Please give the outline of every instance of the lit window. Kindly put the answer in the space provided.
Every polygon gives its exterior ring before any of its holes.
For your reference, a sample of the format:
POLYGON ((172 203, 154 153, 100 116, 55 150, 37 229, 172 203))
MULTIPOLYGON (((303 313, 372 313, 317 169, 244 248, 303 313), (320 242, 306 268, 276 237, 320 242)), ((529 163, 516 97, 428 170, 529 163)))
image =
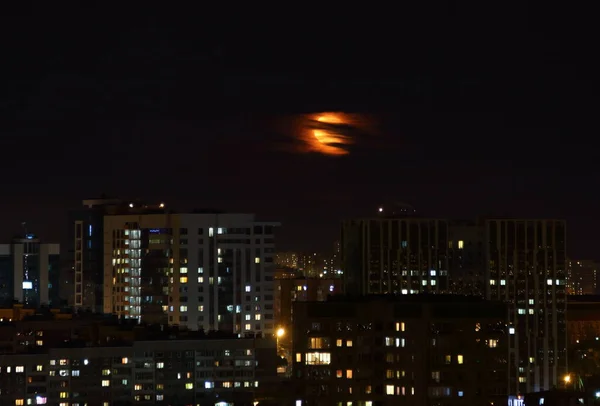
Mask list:
POLYGON ((430 276, 436 276, 436 270, 430 270, 430 276))
POLYGON ((463 249, 464 247, 464 242, 463 240, 459 240, 458 243, 458 249, 463 249))
POLYGON ((185 386, 186 390, 190 390, 193 389, 194 385, 193 387, 193 383, 186 383, 185 386))
POLYGON ((490 339, 488 343, 488 346, 491 348, 496 348, 498 344, 498 340, 494 339, 490 339))
POLYGON ((446 355, 445 358, 445 364, 450 364, 451 362, 451 355, 446 355))
POLYGON ((506 280, 505 279, 501 279, 500 281, 500 285, 503 286, 507 285, 506 284, 506 280))
POLYGON ((328 353, 312 352, 314 353, 306 353, 305 358, 305 364, 308 365, 329 365, 331 362, 331 355, 332 354, 328 353))
POLYGON ((260 321, 261 319, 261 314, 255 314, 255 319, 256 321, 260 321))
POLYGON ((17 406, 21 406, 24 405, 24 400, 22 399, 16 399, 15 401, 15 405, 17 406))
POLYGON ((110 381, 108 380, 102 380, 102 384, 101 382, 102 387, 106 387, 110 386, 110 381))
POLYGON ((337 339, 336 342, 336 346, 338 347, 342 347, 343 345, 343 340, 341 339, 337 339))
POLYGON ((389 395, 394 395, 395 389, 394 385, 386 385, 386 394, 389 395))
POLYGON ((353 370, 349 369, 347 370, 346 371, 346 379, 352 379, 353 377, 353 370))
POLYGON ((16 366, 15 368, 15 372, 18 373, 23 373, 24 371, 24 367, 22 366, 16 366))
POLYGON ((188 277, 186 276, 181 276, 180 279, 180 283, 184 284, 188 282, 188 277))
POLYGON ((300 353, 296 353, 296 362, 302 362, 302 354, 300 353))
POLYGON ((343 371, 341 370, 337 370, 336 373, 336 377, 339 378, 343 378, 343 371))
POLYGON ((463 355, 458 355, 457 358, 457 362, 458 364, 462 364, 464 363, 464 359, 463 355))
POLYGON ((156 364, 156 368, 159 369, 163 369, 164 367, 164 362, 159 362, 156 364))
POLYGON ((102 374, 103 376, 107 376, 110 375, 110 369, 104 369, 103 371, 102 369, 102 374))
POLYGON ((346 346, 348 347, 352 347, 353 345, 353 341, 349 339, 346 342, 346 346))
POLYGON ((187 312, 187 310, 188 310, 186 305, 181 305, 180 308, 180 312, 187 312))
POLYGON ((245 292, 251 292, 251 287, 252 286, 249 285, 245 286, 245 292))
POLYGON ((198 283, 203 283, 204 281, 202 276, 199 276, 198 279, 198 283))
POLYGON ((122 364, 126 364, 128 363, 128 359, 127 357, 123 357, 122 360, 122 364))
POLYGON ((258 264, 260 263, 260 257, 255 257, 255 263, 258 264))
POLYGON ((36 367, 36 371, 40 372, 43 371, 43 365, 37 365, 36 367))
POLYGON ((62 399, 68 398, 68 392, 60 392, 59 397, 62 399))
POLYGON ((494 286, 492 285, 496 285, 496 281, 492 279, 489 281, 490 285, 494 286))
POLYGON ((404 332, 405 330, 405 323, 403 322, 396 322, 396 331, 400 331, 404 332))
POLYGON ((180 270, 180 274, 187 274, 188 272, 188 268, 186 267, 181 267, 180 270))
POLYGON ((250 331, 251 329, 251 324, 245 324, 245 329, 246 331, 250 331))
POLYGON ((204 307, 203 305, 199 305, 198 307, 198 311, 201 312, 203 312, 204 308, 204 307))
POLYGON ((509 330, 509 334, 514 335, 515 333, 515 329, 514 327, 510 327, 509 330))

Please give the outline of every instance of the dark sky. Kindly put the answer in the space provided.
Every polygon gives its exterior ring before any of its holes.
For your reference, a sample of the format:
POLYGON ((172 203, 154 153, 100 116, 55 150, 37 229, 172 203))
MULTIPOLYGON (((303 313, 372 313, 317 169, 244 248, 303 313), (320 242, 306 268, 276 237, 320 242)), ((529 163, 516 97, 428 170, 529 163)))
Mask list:
POLYGON ((412 203, 420 212, 435 217, 473 218, 481 214, 566 218, 569 223, 569 251, 573 257, 598 258, 599 205, 597 151, 598 78, 596 27, 592 12, 564 2, 560 9, 534 8, 521 1, 518 7, 444 3, 418 9, 360 7, 334 10, 288 8, 217 13, 217 9, 90 8, 70 9, 38 8, 2 13, 2 68, 0 157, 3 185, 0 206, 0 232, 4 239, 17 230, 22 220, 45 239, 58 239, 64 234, 67 208, 78 206, 80 199, 102 193, 165 201, 176 208, 209 207, 258 213, 263 219, 282 221, 281 249, 328 249, 338 233, 339 219, 365 214, 380 202, 399 200, 412 203), (370 116, 377 134, 359 141, 348 156, 339 157, 283 152, 279 146, 293 142, 286 117, 321 111, 346 111, 370 116))

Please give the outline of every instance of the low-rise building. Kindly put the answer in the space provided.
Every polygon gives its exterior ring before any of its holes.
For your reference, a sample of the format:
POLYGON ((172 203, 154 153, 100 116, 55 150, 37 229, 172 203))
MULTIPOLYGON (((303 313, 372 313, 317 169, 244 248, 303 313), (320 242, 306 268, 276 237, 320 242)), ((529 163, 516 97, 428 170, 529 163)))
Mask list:
POLYGON ((0 367, 0 405, 47 405, 70 406, 97 405, 106 406, 137 404, 142 405, 217 405, 221 406, 250 404, 267 396, 265 390, 276 386, 276 364, 275 343, 273 339, 228 338, 191 336, 186 339, 143 340, 123 345, 84 347, 74 347, 71 343, 63 348, 52 348, 41 354, 17 354, 3 355, 0 367))

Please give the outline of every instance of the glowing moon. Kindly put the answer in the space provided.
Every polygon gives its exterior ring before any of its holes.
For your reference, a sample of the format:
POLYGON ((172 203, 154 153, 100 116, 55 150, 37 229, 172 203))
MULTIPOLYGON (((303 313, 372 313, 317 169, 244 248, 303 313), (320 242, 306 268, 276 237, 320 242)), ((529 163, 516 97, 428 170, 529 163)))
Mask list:
POLYGON ((336 125, 348 125, 349 122, 342 113, 322 113, 312 118, 316 125, 313 125, 312 134, 317 143, 312 143, 315 150, 321 153, 331 155, 344 155, 350 153, 342 147, 351 143, 350 140, 336 129, 336 125))

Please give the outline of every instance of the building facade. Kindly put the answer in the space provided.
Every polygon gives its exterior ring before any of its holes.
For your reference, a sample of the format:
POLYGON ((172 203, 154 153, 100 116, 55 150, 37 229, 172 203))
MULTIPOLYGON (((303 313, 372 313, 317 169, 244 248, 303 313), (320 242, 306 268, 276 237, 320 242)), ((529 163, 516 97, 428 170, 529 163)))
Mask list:
POLYGON ((103 240, 103 219, 105 215, 125 205, 120 199, 97 198, 84 200, 81 208, 69 212, 69 233, 68 238, 69 246, 67 250, 68 264, 71 268, 70 275, 64 279, 65 283, 71 283, 72 299, 69 303, 78 309, 88 309, 101 313, 103 302, 103 251, 104 247, 103 240))
POLYGON ((409 217, 392 217, 382 216, 377 218, 361 219, 345 221, 342 226, 342 267, 345 293, 358 295, 375 294, 414 294, 424 292, 443 293, 448 291, 448 254, 448 224, 446 220, 409 217))
POLYGON ((335 297, 326 302, 296 302, 294 306, 293 375, 297 386, 296 405, 360 405, 364 406, 385 405, 437 406, 458 404, 483 406, 507 404, 508 396, 507 378, 509 330, 507 326, 508 312, 505 303, 486 301, 480 298, 445 295, 389 295, 372 297, 335 297))
POLYGON ((487 219, 485 223, 486 261, 487 299, 502 300, 510 305, 510 325, 515 336, 511 343, 509 363, 511 393, 518 394, 548 390, 560 384, 563 376, 567 373, 566 282, 567 261, 566 254, 566 226, 563 220, 527 219, 487 219))
POLYGON ((5 305, 11 305, 16 302, 28 307, 38 307, 42 305, 59 306, 60 302, 59 292, 60 284, 59 276, 60 266, 60 245, 43 243, 34 234, 26 234, 25 236, 16 238, 9 244, 0 244, 0 300, 5 305))
POLYGON ((230 331, 241 334, 274 334, 273 302, 274 252, 274 230, 280 223, 257 222, 252 214, 193 213, 185 214, 161 214, 113 215, 104 217, 104 312, 154 323, 166 322, 193 329, 230 331))
POLYGON ((42 405, 75 406, 93 405, 106 406, 135 404, 142 405, 211 405, 228 406, 242 404, 252 404, 264 397, 263 393, 276 384, 275 343, 273 339, 201 339, 189 340, 174 339, 166 340, 137 341, 129 345, 105 347, 69 348, 51 348, 42 353, 3 355, 0 370, 0 404, 5 405, 42 405))

